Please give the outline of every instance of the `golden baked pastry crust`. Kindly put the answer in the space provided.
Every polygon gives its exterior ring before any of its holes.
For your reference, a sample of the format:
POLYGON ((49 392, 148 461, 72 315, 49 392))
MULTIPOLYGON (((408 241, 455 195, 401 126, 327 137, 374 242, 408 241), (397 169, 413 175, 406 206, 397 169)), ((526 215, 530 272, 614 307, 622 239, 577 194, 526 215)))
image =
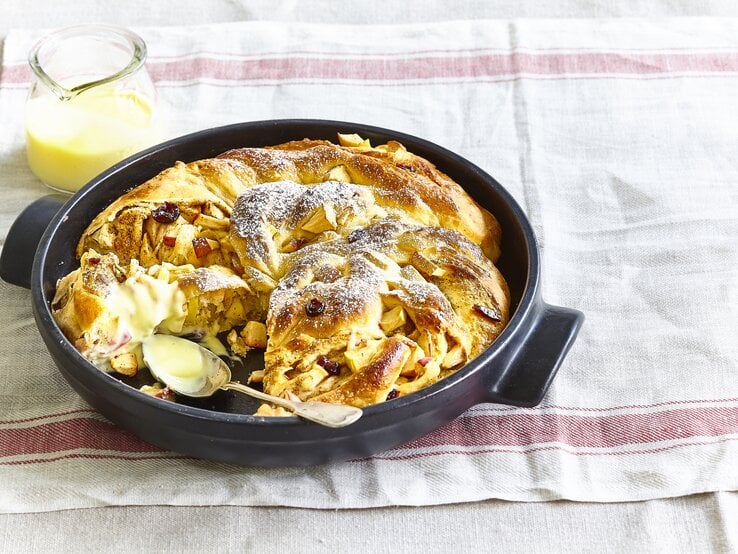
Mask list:
MULTIPOLYGON (((53 312, 63 331, 85 355, 97 363, 136 345, 119 346, 121 320, 118 296, 132 281, 158 280, 179 293, 169 301, 179 304, 155 332, 182 333, 196 331, 211 334, 263 320, 268 334, 262 387, 271 394, 366 406, 418 390, 459 369, 493 342, 508 321, 509 293, 504 279, 493 263, 500 254, 500 229, 494 217, 475 203, 461 187, 426 160, 410 153, 395 141, 374 148, 357 136, 341 137, 343 145, 306 139, 266 148, 246 148, 228 151, 213 159, 177 164, 116 200, 91 222, 76 248, 82 267, 58 282, 53 312), (151 216, 163 204, 176 205, 176 217, 162 222, 151 216)), ((281 412, 265 405, 258 413, 275 416, 281 412)))
POLYGON ((408 152, 401 144, 393 141, 374 149, 368 146, 343 147, 324 141, 304 139, 262 149, 249 148, 227 151, 217 158, 239 160, 255 171, 255 184, 283 180, 312 184, 334 179, 372 187, 377 195, 377 203, 403 212, 417 222, 456 230, 480 246, 486 255, 495 262, 498 258, 501 232, 498 222, 491 214, 477 205, 460 186, 426 160, 408 152))

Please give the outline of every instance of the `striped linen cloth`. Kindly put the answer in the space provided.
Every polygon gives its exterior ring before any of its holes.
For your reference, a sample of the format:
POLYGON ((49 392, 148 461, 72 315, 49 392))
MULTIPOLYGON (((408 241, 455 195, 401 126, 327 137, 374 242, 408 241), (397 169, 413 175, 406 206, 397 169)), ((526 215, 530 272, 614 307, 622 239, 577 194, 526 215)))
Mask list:
MULTIPOLYGON (((371 458, 313 468, 242 468, 196 460, 152 446, 107 421, 81 401, 58 374, 34 326, 28 291, 0 283, 0 511, 36 511, 107 505, 280 505, 326 508, 437 504, 493 498, 516 500, 628 501, 738 488, 738 124, 738 19, 684 18, 655 20, 480 21, 388 26, 251 23, 137 29, 149 46, 148 68, 158 88, 160 112, 172 136, 226 123, 275 118, 326 118, 373 124, 424 137, 461 154, 496 177, 516 197, 532 221, 543 251, 543 294, 549 302, 583 310, 586 324, 543 404, 530 410, 483 403, 437 431, 371 458)), ((24 59, 39 32, 11 31, 5 41, 0 79, 0 223, 3 237, 21 208, 47 192, 25 164, 22 113, 31 74, 24 59)))

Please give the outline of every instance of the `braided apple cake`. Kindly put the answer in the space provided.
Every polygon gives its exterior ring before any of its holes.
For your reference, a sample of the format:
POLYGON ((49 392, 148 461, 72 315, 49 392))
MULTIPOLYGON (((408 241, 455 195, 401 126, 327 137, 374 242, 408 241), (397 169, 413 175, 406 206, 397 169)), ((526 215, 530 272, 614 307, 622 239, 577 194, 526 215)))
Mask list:
MULTIPOLYGON (((457 183, 395 141, 375 147, 355 135, 339 135, 339 144, 305 139, 267 148, 246 148, 225 152, 216 158, 177 164, 117 199, 92 221, 77 244, 80 267, 59 281, 52 307, 57 323, 78 350, 102 369, 132 375, 143 365, 140 345, 151 333, 225 335, 232 352, 241 356, 253 348, 264 348, 264 369, 251 375, 270 394, 364 407, 416 391, 461 368, 491 344, 508 321, 509 293, 504 279, 494 264, 500 253, 500 228, 493 216, 476 204, 457 183)), ((260 415, 284 415, 283 410, 265 404, 258 410, 260 415)))

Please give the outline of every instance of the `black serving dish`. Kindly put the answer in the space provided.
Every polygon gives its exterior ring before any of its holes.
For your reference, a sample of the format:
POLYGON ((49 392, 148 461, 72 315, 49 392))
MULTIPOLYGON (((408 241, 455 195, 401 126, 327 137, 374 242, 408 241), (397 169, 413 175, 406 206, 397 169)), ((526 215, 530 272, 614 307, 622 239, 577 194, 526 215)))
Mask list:
POLYGON ((238 124, 207 130, 168 141, 129 158, 101 174, 71 198, 48 196, 29 206, 11 227, 0 261, 0 276, 6 281, 31 288, 33 308, 39 331, 61 373, 77 392, 99 412, 144 439, 168 449, 206 459, 238 464, 277 466, 311 465, 367 456, 396 446, 436 429, 475 404, 489 402, 520 406, 538 405, 573 342, 584 318, 579 311, 547 305, 540 296, 540 256, 533 230, 518 204, 500 184, 472 163, 443 148, 413 136, 363 124, 318 120, 274 120, 238 124), (512 319, 497 340, 481 355, 453 375, 416 393, 364 409, 364 417, 349 427, 334 430, 294 418, 268 418, 249 415, 254 407, 236 393, 220 392, 212 400, 194 405, 165 401, 142 394, 136 388, 94 367, 74 349, 53 320, 50 308, 57 280, 79 265, 74 256, 75 244, 90 221, 117 197, 178 161, 186 162, 214 156, 232 148, 269 145, 306 138, 335 140, 337 133, 357 133, 378 145, 392 139, 401 142, 412 152, 428 159, 462 186, 497 218, 502 228, 502 255, 498 265, 509 284, 512 297, 512 319), (37 232, 47 226, 39 240, 37 232))

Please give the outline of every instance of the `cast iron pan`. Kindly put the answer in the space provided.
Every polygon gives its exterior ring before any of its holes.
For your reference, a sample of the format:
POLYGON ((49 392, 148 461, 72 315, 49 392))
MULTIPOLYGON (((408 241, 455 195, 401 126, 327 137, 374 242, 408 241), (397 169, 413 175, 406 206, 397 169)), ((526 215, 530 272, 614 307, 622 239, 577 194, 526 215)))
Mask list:
MULTIPOLYGON (((532 228, 517 203, 501 185, 472 163, 426 140, 385 129, 354 123, 318 120, 272 120, 219 127, 177 138, 130 157, 99 176, 72 197, 46 196, 27 208, 12 225, 0 261, 0 277, 9 282, 31 288, 34 315, 42 337, 60 371, 75 390, 100 413, 144 439, 168 449, 205 459, 247 465, 287 466, 319 464, 367 456, 398 445, 436 429, 477 403, 488 402, 530 407, 540 402, 584 321, 581 312, 545 304, 540 295, 539 251, 532 228), (507 327, 491 347, 457 373, 421 391, 365 409, 361 420, 343 429, 331 429, 294 418, 269 418, 252 416, 257 404, 237 393, 221 392, 206 400, 175 403, 144 395, 134 388, 138 383, 127 383, 94 367, 74 349, 53 320, 49 306, 57 280, 79 265, 74 256, 75 245, 91 219, 117 197, 179 161, 187 162, 214 156, 232 148, 271 145, 304 138, 336 140, 336 133, 357 133, 377 144, 396 139, 416 154, 428 159, 460 184, 499 220, 502 228, 502 256, 498 264, 511 289, 513 314, 507 327)), ((249 369, 235 368, 236 378, 249 369)))

